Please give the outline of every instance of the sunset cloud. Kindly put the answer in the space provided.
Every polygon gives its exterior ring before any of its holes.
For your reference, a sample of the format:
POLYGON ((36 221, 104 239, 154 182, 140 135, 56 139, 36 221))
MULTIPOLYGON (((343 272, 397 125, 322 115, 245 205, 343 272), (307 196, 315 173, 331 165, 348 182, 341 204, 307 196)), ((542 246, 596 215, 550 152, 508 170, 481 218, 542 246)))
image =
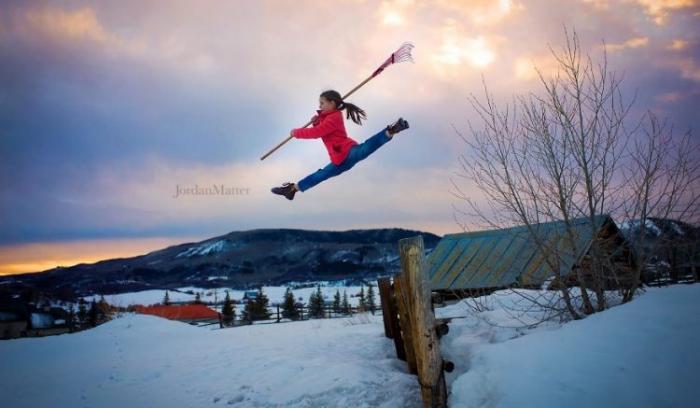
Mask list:
POLYGON ((626 41, 622 43, 611 44, 607 44, 607 50, 611 52, 621 51, 625 49, 642 47, 647 45, 650 40, 646 37, 636 37, 638 38, 633 38, 626 41))
POLYGON ((667 47, 667 49, 676 50, 681 50, 685 49, 689 46, 690 42, 685 40, 679 39, 674 39, 667 47))
POLYGON ((477 0, 473 1, 455 0, 439 0, 434 4, 450 13, 467 18, 468 22, 477 27, 485 27, 498 25, 506 21, 517 13, 527 8, 520 2, 511 0, 477 0))
POLYGON ((550 54, 549 54, 532 57, 520 57, 516 58, 513 67, 514 76, 518 79, 524 81, 539 80, 538 69, 545 79, 554 77, 556 75, 558 66, 555 58, 550 54))
POLYGON ((408 15, 415 5, 414 0, 394 0, 392 1, 382 1, 380 6, 377 12, 383 25, 390 26, 401 26, 407 24, 408 15))
POLYGON ((666 24, 671 13, 675 11, 686 9, 692 9, 697 8, 700 4, 699 0, 634 0, 644 7, 646 13, 657 25, 661 26, 666 24))
POLYGON ((85 38, 101 42, 113 41, 114 37, 108 34, 98 20, 93 9, 86 7, 71 11, 67 11, 59 9, 48 8, 36 10, 30 10, 25 13, 24 18, 26 22, 32 29, 44 31, 48 34, 76 38, 85 38))
POLYGON ((659 26, 663 26, 667 24, 671 14, 675 12, 691 9, 693 15, 697 15, 697 9, 700 4, 699 0, 622 0, 618 1, 608 0, 582 0, 583 2, 592 6, 596 9, 604 11, 610 10, 611 4, 617 7, 625 7, 620 3, 626 3, 641 7, 647 17, 655 24, 659 26))

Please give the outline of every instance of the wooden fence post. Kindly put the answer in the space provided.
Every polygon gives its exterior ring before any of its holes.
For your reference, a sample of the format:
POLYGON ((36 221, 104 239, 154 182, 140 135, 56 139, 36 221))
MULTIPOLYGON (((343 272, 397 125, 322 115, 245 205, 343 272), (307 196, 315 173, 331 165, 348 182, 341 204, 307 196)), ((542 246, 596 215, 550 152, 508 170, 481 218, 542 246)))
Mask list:
POLYGON ((401 283, 403 296, 407 302, 409 319, 411 319, 411 336, 414 348, 419 381, 424 407, 446 407, 447 397, 442 358, 440 354, 438 336, 435 330, 435 318, 431 307, 432 301, 430 285, 426 276, 423 240, 421 236, 399 239, 399 251, 401 259, 401 265, 405 281, 401 283))

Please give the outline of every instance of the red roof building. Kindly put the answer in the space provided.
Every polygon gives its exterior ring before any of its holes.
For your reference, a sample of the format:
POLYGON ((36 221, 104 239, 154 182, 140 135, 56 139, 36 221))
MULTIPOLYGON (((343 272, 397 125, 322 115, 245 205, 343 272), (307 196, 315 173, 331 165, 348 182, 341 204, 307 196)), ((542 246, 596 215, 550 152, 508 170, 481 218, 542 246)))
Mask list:
POLYGON ((210 308, 203 304, 189 304, 185 305, 165 305, 143 306, 138 305, 134 307, 134 310, 139 313, 153 315, 173 320, 192 322, 197 321, 211 321, 219 319, 218 312, 210 308))

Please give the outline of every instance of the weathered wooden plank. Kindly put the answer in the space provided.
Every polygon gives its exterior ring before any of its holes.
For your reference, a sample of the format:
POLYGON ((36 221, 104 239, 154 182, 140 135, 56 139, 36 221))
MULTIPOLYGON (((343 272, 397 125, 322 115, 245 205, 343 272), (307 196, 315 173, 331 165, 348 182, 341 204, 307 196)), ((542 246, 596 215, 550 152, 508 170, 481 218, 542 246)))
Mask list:
POLYGON ((442 360, 439 349, 439 340, 435 328, 435 318, 431 307, 432 303, 431 291, 425 270, 424 249, 422 235, 399 240, 399 250, 405 291, 403 290, 402 297, 409 300, 407 304, 410 321, 410 329, 417 369, 424 407, 446 407, 447 397, 442 360))
POLYGON ((393 285, 390 285, 389 290, 389 298, 390 300, 388 304, 389 313, 392 317, 390 321, 390 327, 395 346, 397 357, 403 361, 407 361, 404 341, 399 324, 397 307, 396 302, 396 298, 393 285))
POLYGON ((411 325, 411 319, 409 316, 409 304, 410 300, 408 294, 404 287, 404 278, 401 276, 394 276, 394 286, 395 298, 398 311, 400 331, 402 335, 408 368, 410 373, 417 374, 417 368, 413 343, 411 325))
POLYGON ((397 318, 391 314, 389 310, 389 305, 391 297, 390 291, 391 289, 391 284, 388 278, 379 278, 378 281, 378 289, 380 297, 380 300, 382 311, 385 334, 386 338, 393 338, 392 334, 391 325, 391 320, 397 318))

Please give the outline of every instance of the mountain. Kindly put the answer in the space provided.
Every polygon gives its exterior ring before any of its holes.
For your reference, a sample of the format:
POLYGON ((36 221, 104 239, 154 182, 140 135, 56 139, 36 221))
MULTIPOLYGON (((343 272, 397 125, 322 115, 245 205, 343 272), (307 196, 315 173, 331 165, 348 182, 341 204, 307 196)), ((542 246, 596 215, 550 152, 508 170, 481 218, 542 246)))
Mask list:
POLYGON ((400 269, 397 240, 422 234, 427 254, 435 247, 440 237, 431 233, 393 228, 338 231, 322 231, 295 229, 259 229, 233 232, 199 242, 176 245, 135 257, 104 260, 95 263, 53 268, 44 272, 0 277, 0 289, 6 293, 31 289, 54 294, 58 298, 68 299, 77 295, 110 294, 159 288, 163 289, 187 286, 208 287, 224 286, 246 288, 262 285, 278 285, 293 281, 336 280, 358 281, 397 273, 400 269))

